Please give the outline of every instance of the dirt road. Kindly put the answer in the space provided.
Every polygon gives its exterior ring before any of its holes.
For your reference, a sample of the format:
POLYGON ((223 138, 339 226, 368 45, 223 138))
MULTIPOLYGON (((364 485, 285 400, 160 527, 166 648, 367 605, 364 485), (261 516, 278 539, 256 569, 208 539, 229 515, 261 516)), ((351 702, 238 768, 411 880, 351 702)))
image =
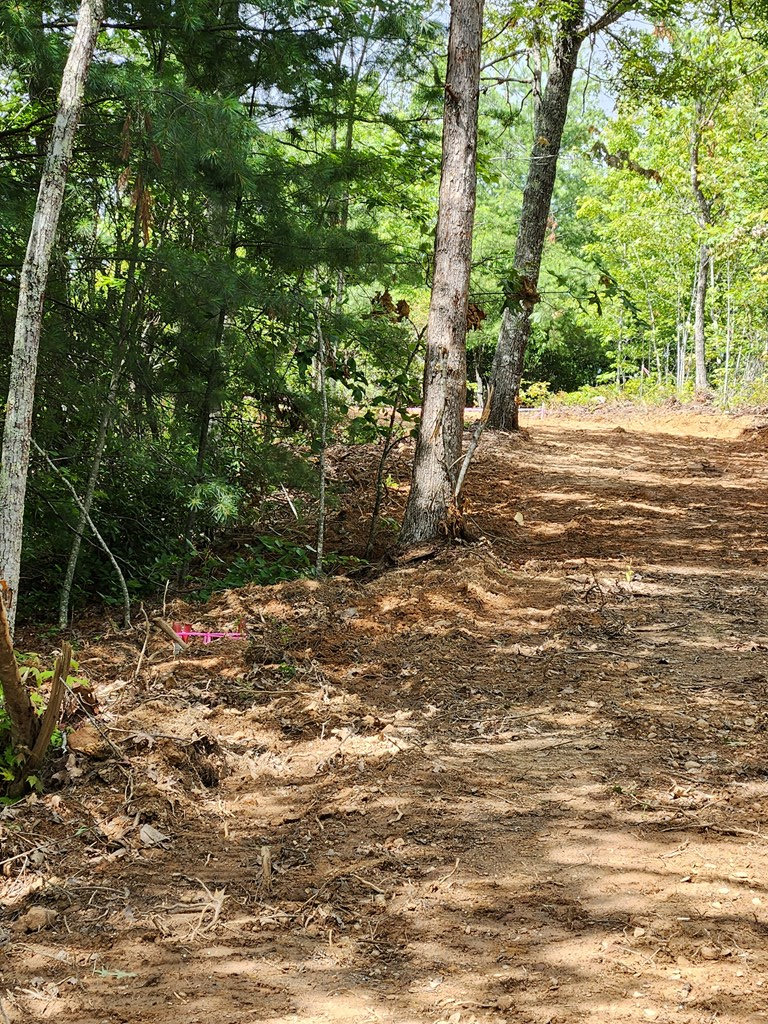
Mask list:
MULTIPOLYGON (((58 768, 63 789, 0 813, 4 877, 0 886, 1 1022, 233 1024, 436 1024, 654 1021, 683 1023, 768 1021, 768 760, 766 694, 768 687, 768 430, 670 416, 668 420, 530 421, 528 437, 486 436, 467 488, 480 543, 401 565, 366 584, 343 578, 229 592, 202 609, 175 606, 169 616, 225 631, 244 618, 251 639, 198 647, 174 661, 165 639, 153 635, 137 685, 131 679, 144 636, 90 638, 81 656, 101 701, 97 720, 113 747, 93 735, 91 755, 73 753, 58 768)), ((405 495, 392 482, 389 513, 396 515, 405 495)), ((349 492, 345 529, 364 503, 349 492)), ((390 473, 407 479, 408 452, 390 473)))

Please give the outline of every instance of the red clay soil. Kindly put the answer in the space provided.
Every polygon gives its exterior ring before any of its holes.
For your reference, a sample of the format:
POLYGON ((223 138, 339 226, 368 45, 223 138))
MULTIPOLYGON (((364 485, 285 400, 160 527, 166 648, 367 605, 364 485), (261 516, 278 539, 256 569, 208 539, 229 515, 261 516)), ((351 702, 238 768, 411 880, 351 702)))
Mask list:
MULTIPOLYGON (((136 678, 145 629, 79 640, 81 663, 100 701, 94 722, 76 731, 48 792, 0 812, 0 1022, 235 1024, 470 1024, 474 1022, 743 1022, 768 1020, 768 713, 768 502, 768 429, 714 416, 681 417, 529 419, 527 434, 485 435, 467 489, 478 544, 433 550, 364 582, 345 577, 226 592, 204 606, 171 606, 167 616, 223 632, 244 621, 250 638, 196 645, 176 658, 163 635, 153 632, 136 678)), ((337 534, 364 532, 370 487, 350 486, 333 523, 337 534)), ((401 512, 410 452, 403 446, 389 467, 388 517, 401 512)))

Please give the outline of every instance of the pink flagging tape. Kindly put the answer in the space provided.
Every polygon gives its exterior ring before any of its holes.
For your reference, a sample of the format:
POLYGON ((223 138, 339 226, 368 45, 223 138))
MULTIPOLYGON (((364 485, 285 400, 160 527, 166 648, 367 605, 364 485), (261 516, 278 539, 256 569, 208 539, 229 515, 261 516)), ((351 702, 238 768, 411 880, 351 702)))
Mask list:
POLYGON ((190 637, 197 637, 202 638, 204 644, 209 644, 212 640, 221 638, 232 639, 241 639, 245 638, 245 633, 241 631, 235 632, 224 632, 206 631, 202 632, 194 631, 187 624, 173 623, 172 626, 173 631, 185 644, 190 637))

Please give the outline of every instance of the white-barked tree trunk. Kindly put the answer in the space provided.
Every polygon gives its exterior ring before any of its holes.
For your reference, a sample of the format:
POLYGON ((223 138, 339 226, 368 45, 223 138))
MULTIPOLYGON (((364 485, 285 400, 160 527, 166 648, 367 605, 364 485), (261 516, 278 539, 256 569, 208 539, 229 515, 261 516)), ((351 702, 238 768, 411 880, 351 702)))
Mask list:
POLYGON ((18 600, 24 514, 31 439, 36 374, 43 317, 43 306, 52 250, 56 236, 74 138, 82 107, 84 89, 103 16, 103 0, 82 0, 77 25, 63 74, 57 113, 50 138, 27 249, 20 277, 19 295, 0 463, 0 580, 4 580, 9 627, 13 630, 18 600))

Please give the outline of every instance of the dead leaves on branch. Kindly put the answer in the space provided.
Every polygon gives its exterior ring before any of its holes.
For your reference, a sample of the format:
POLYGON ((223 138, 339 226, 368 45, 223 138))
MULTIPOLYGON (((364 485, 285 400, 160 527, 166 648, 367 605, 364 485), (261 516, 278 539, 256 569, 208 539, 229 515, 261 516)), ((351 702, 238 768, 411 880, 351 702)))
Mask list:
POLYGON ((514 270, 507 279, 501 282, 502 289, 505 297, 504 307, 514 311, 518 305, 530 313, 537 303, 541 301, 541 296, 538 290, 536 280, 514 270))
MULTIPOLYGON (((411 308, 408 302, 402 298, 395 302, 389 290, 385 288, 384 292, 379 291, 370 299, 373 316, 385 316, 394 322, 401 323, 406 320, 410 320, 411 314, 411 308)), ((467 308, 467 316, 466 327, 467 331, 475 331, 480 329, 483 323, 487 318, 487 313, 478 303, 470 302, 467 308)))
POLYGON ((487 319, 487 314, 483 308, 476 303, 470 302, 467 309, 467 331, 474 331, 479 330, 482 325, 483 321, 487 319))
POLYGON ((394 322, 400 323, 404 320, 409 319, 411 310, 408 302, 404 299, 399 299, 396 304, 387 288, 383 293, 378 291, 371 300, 372 316, 386 316, 394 322))
POLYGON ((648 180, 652 180, 661 183, 663 179, 659 171, 652 168, 645 168, 632 159, 627 150, 620 150, 613 154, 609 152, 603 143, 598 142, 593 145, 592 151, 595 156, 603 161, 609 168, 620 170, 627 170, 648 180))

